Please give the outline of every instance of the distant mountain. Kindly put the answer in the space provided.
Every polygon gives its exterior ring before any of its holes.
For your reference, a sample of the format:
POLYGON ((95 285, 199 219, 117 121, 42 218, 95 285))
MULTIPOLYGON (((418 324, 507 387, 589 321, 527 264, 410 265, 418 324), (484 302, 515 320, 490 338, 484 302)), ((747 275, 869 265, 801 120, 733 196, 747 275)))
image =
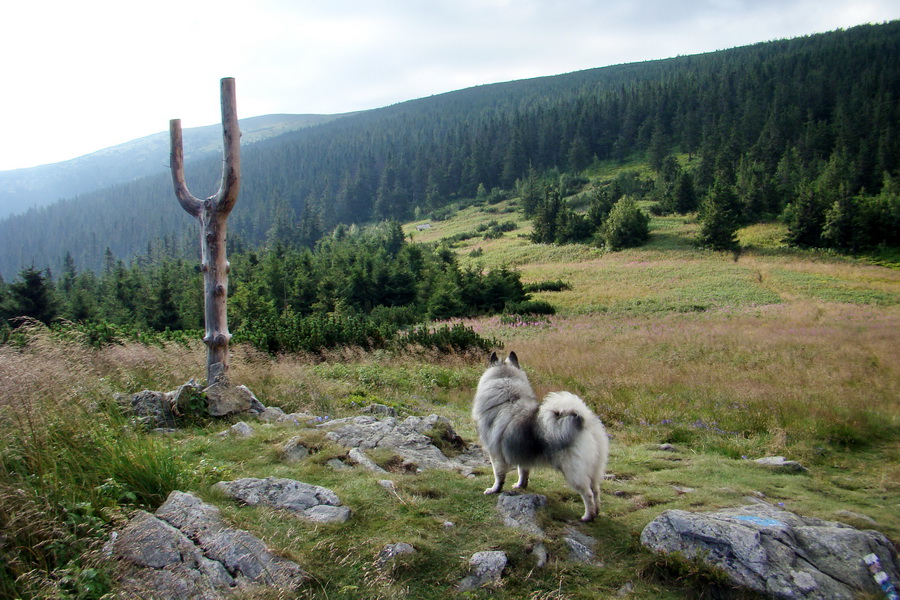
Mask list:
MULTIPOLYGON (((0 218, 50 204, 58 200, 72 197, 120 184, 167 170, 169 157, 169 133, 164 131, 63 162, 0 172, 0 218)), ((276 114, 241 119, 242 144, 249 144, 296 130, 328 122, 346 115, 276 114)), ((199 159, 222 152, 222 130, 220 124, 184 129, 185 160, 199 159)))

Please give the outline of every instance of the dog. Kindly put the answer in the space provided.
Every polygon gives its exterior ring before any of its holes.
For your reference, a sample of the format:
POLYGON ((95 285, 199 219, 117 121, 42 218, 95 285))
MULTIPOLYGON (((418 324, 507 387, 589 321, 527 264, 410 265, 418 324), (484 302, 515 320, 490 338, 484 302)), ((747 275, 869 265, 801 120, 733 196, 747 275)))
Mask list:
POLYGON ((598 515, 600 501, 599 486, 604 477, 608 458, 608 439, 602 422, 577 396, 568 392, 551 392, 540 404, 514 351, 505 360, 501 361, 495 352, 491 354, 489 366, 479 380, 472 409, 472 416, 482 444, 489 454, 494 474, 494 485, 485 490, 484 494, 495 494, 502 490, 507 472, 517 466, 519 479, 514 488, 523 489, 527 487, 530 468, 549 465, 561 472, 570 486, 581 495, 585 509, 582 521, 591 521, 598 515))

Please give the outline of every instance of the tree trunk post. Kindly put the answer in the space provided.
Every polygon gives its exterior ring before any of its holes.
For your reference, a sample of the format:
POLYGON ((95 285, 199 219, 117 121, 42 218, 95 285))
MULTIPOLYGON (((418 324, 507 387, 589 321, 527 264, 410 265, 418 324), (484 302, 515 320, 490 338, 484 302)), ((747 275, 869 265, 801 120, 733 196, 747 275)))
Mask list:
POLYGON ((237 200, 240 184, 240 134, 236 108, 234 78, 222 78, 221 83, 221 100, 224 152, 224 162, 221 185, 217 193, 202 201, 193 196, 185 183, 181 119, 170 120, 170 163, 175 193, 182 208, 200 221, 201 249, 201 268, 204 278, 205 304, 205 332, 203 340, 208 349, 207 360, 207 384, 211 385, 217 381, 226 382, 229 359, 228 347, 231 336, 228 329, 227 315, 228 276, 230 268, 226 254, 227 219, 237 200))

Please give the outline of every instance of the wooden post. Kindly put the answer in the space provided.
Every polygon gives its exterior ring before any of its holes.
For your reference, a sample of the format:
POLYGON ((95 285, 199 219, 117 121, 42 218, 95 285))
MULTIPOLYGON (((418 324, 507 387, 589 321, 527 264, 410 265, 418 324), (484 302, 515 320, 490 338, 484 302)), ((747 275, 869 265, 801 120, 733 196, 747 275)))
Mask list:
POLYGON ((223 78, 221 82, 221 100, 224 152, 224 162, 221 185, 217 193, 202 201, 194 197, 188 190, 184 176, 183 144, 180 118, 170 120, 170 163, 175 193, 184 210, 199 220, 201 239, 201 268, 204 278, 205 302, 205 334, 203 340, 208 349, 207 364, 207 385, 211 385, 217 381, 226 382, 229 358, 228 347, 231 337, 227 322, 227 302, 229 265, 226 255, 227 218, 237 201, 240 184, 240 134, 236 108, 234 78, 223 78))

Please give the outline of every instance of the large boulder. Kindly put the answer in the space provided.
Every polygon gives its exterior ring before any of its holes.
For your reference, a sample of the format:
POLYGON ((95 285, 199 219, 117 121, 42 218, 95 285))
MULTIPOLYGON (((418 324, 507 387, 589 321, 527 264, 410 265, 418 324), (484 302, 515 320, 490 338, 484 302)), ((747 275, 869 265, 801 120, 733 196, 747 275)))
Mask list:
POLYGON ((154 515, 140 510, 120 532, 115 533, 106 550, 120 561, 123 568, 119 586, 119 597, 150 597, 161 599, 199 598, 203 600, 218 600, 226 597, 236 590, 258 585, 276 587, 280 589, 295 589, 309 578, 296 563, 271 553, 263 542, 248 532, 230 527, 224 522, 215 506, 203 502, 192 494, 174 491, 154 515))
POLYGON ((266 505, 279 509, 288 511, 301 518, 321 523, 344 522, 349 519, 351 512, 349 508, 343 505, 337 495, 330 489, 286 478, 269 477, 264 479, 252 478, 245 478, 232 481, 219 482, 214 486, 229 496, 249 505, 266 505))
POLYGON ((211 416, 220 417, 244 413, 261 414, 267 409, 246 386, 235 386, 223 381, 218 381, 203 390, 206 397, 208 411, 211 416))
POLYGON ((878 558, 888 576, 896 583, 900 574, 896 552, 887 537, 875 530, 859 530, 841 523, 800 516, 765 503, 707 513, 694 513, 678 510, 666 511, 646 526, 641 535, 641 544, 655 551, 666 553, 679 553, 688 558, 701 560, 726 572, 734 584, 778 599, 812 599, 853 600, 860 591, 878 595, 881 591, 868 569, 863 557, 873 554, 878 558))
POLYGON ((150 429, 159 428, 172 428, 175 424, 175 415, 173 411, 173 404, 172 393, 167 393, 149 390, 144 390, 129 397, 121 395, 116 396, 118 400, 123 403, 127 400, 130 404, 130 410, 135 416, 137 422, 144 428, 150 429))

